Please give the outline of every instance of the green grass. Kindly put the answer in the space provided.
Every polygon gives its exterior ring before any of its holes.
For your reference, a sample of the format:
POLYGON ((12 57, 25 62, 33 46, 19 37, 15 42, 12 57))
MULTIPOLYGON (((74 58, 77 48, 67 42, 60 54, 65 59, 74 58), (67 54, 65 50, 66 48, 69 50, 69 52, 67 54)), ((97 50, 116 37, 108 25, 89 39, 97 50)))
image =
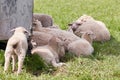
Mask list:
POLYGON ((3 73, 4 53, 2 50, 0 53, 0 80, 119 80, 120 78, 120 4, 119 6, 120 2, 119 0, 35 0, 34 3, 34 12, 48 14, 52 16, 54 20, 54 23, 58 25, 63 29, 67 29, 67 24, 75 20, 84 14, 90 15, 96 19, 99 20, 103 21, 105 23, 111 34, 111 40, 104 43, 100 43, 94 42, 93 47, 94 45, 95 51, 92 56, 86 58, 84 57, 77 58, 69 55, 65 55, 64 62, 68 65, 56 69, 50 66, 46 66, 38 56, 27 56, 24 63, 23 70, 22 74, 18 76, 11 72, 11 67, 9 68, 8 73, 3 73))

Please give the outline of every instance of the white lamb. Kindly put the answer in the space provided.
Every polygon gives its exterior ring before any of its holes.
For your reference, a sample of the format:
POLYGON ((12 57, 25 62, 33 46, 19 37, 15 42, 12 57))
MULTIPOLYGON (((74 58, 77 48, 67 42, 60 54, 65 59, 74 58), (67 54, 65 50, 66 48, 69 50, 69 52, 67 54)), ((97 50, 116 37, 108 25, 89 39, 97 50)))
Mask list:
POLYGON ((82 55, 86 56, 90 55, 94 52, 94 48, 92 46, 93 38, 94 40, 95 36, 92 31, 87 31, 85 32, 81 32, 82 34, 82 39, 76 41, 69 44, 68 47, 68 51, 72 52, 73 53, 78 57, 82 55))
POLYGON ((15 71, 15 65, 17 56, 18 58, 18 66, 17 75, 21 73, 23 63, 26 53, 26 52, 28 48, 27 38, 26 33, 28 34, 29 33, 25 28, 21 27, 18 27, 12 30, 13 32, 14 30, 14 33, 10 39, 8 40, 7 45, 5 52, 5 56, 4 54, 5 58, 4 71, 7 71, 10 61, 10 60, 12 56, 12 62, 13 60, 12 67, 12 71, 15 71))
POLYGON ((32 42, 34 46, 35 44, 36 43, 37 47, 33 48, 31 52, 32 54, 36 54, 35 53, 39 55, 46 63, 51 64, 53 65, 51 66, 58 67, 59 67, 65 64, 66 63, 63 63, 59 62, 60 57, 62 57, 65 53, 64 47, 62 43, 61 45, 61 40, 60 40, 53 36, 49 41, 47 45, 41 46, 37 46, 39 45, 35 42, 34 43, 32 42))
POLYGON ((85 31, 90 30, 95 34, 96 38, 95 37, 94 41, 101 41, 101 42, 105 41, 110 40, 110 32, 109 31, 103 22, 93 19, 91 16, 84 15, 82 16, 77 20, 71 24, 69 24, 69 30, 72 31, 73 29, 73 34, 74 32, 77 36, 81 36, 80 33, 81 32, 85 31))

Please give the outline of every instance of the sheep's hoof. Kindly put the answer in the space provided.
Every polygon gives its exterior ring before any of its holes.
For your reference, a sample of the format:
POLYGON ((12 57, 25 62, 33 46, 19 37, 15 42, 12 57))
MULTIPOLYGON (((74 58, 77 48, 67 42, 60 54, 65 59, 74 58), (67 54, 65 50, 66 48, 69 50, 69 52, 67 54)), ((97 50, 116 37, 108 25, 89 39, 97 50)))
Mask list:
POLYGON ((65 66, 67 65, 64 63, 56 63, 58 64, 54 67, 58 67, 65 66))
POLYGON ((12 69, 12 73, 17 72, 17 69, 13 70, 12 69))

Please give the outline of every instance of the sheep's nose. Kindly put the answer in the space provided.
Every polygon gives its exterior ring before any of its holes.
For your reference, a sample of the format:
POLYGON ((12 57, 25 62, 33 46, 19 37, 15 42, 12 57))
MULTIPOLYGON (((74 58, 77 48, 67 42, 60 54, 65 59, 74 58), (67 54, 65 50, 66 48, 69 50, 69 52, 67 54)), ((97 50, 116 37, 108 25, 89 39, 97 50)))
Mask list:
POLYGON ((29 36, 33 35, 29 32, 28 35, 29 36))

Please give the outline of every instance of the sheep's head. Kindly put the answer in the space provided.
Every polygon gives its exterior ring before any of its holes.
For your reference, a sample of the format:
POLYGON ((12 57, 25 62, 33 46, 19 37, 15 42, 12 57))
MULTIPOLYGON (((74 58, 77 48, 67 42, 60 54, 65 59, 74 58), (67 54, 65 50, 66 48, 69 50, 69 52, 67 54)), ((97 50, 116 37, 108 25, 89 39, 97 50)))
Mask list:
POLYGON ((82 24, 78 21, 74 21, 76 22, 70 23, 68 25, 73 31, 73 32, 77 30, 77 28, 82 24))
POLYGON ((81 25, 87 21, 88 20, 93 20, 93 18, 92 17, 87 15, 84 15, 82 16, 78 19, 72 23, 68 24, 68 26, 71 27, 69 28, 73 30, 74 33, 76 31, 79 26, 80 28, 80 24, 81 25))
POLYGON ((82 36, 81 37, 85 39, 92 44, 92 41, 96 38, 95 34, 91 31, 84 31, 86 32, 81 32, 82 36))
POLYGON ((11 30, 12 33, 14 30, 14 33, 21 33, 28 34, 30 37, 31 34, 23 27, 20 26, 16 28, 11 30))
POLYGON ((32 27, 33 25, 32 30, 34 31, 38 31, 41 26, 42 28, 42 23, 38 20, 33 19, 32 27))

